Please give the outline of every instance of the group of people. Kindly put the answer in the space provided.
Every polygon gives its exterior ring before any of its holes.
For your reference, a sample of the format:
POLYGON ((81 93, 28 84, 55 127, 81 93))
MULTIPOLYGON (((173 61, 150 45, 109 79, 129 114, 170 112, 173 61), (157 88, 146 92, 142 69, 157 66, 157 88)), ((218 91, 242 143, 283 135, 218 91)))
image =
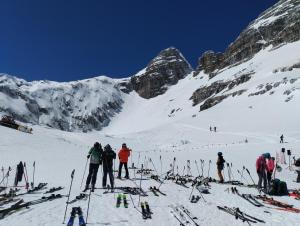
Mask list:
MULTIPOLYGON (((260 155, 256 162, 256 169, 258 176, 259 180, 258 181, 258 188, 262 190, 262 184, 264 185, 263 187, 267 193, 269 187, 271 186, 272 175, 275 168, 275 158, 271 157, 270 153, 265 153, 265 154, 260 155)), ((217 167, 217 172, 219 179, 220 183, 224 183, 224 178, 222 174, 222 170, 224 169, 225 160, 223 156, 222 152, 218 152, 218 158, 216 163, 217 167)))
POLYGON ((217 132, 217 127, 215 125, 214 127, 210 126, 210 131, 213 132, 217 132))
POLYGON ((271 157, 270 153, 265 153, 263 154, 257 158, 256 163, 256 169, 258 176, 259 180, 258 181, 258 189, 262 189, 262 182, 263 184, 263 188, 265 192, 269 192, 268 191, 271 185, 272 175, 275 168, 275 158, 273 157, 271 157))
MULTIPOLYGON (((114 182, 113 165, 116 158, 116 154, 108 143, 103 149, 100 143, 97 141, 88 153, 87 158, 90 159, 89 170, 84 191, 87 191, 90 187, 93 193, 97 179, 97 173, 101 164, 103 168, 102 187, 106 188, 107 184, 107 176, 109 176, 111 188, 112 190, 114 187, 114 182)), ((119 165, 118 178, 121 178, 121 173, 124 165, 126 171, 125 178, 129 180, 128 161, 130 155, 131 149, 127 148, 127 144, 123 143, 121 148, 118 153, 119 165)))

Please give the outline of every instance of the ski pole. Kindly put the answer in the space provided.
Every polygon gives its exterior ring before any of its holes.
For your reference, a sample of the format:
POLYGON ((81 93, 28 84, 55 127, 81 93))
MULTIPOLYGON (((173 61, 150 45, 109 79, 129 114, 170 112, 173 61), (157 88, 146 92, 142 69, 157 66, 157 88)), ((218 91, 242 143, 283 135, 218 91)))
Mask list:
POLYGON ((209 179, 210 170, 211 160, 209 160, 208 173, 208 177, 209 179))
POLYGON ((82 189, 82 185, 84 180, 85 175, 88 163, 88 159, 89 161, 88 157, 85 165, 84 172, 81 182, 80 191, 82 189))
POLYGON ((89 193, 88 204, 86 218, 86 224, 88 224, 89 208, 90 206, 90 200, 92 188, 91 190, 90 188, 89 193))
POLYGON ((198 166, 197 160, 195 160, 195 164, 200 178, 200 172, 198 166))
POLYGON ((226 163, 227 167, 227 171, 229 179, 230 182, 231 180, 230 169, 229 164, 230 163, 226 163))
POLYGON ((2 170, 2 175, 3 175, 1 180, 1 184, 0 182, 1 185, 3 179, 5 176, 4 171, 4 167, 2 165, 1 172, 2 170))
POLYGON ((71 181, 69 189, 68 198, 67 199, 65 211, 63 220, 63 224, 64 224, 66 216, 67 210, 69 203, 70 195, 72 187, 74 176, 75 170, 74 168, 71 174, 71 181))
POLYGON ((246 167, 246 170, 250 177, 253 183, 253 185, 256 185, 248 169, 246 167))
POLYGON ((162 159, 160 154, 160 160, 161 170, 161 174, 159 175, 162 175, 162 159))
POLYGON ((150 161, 152 164, 154 169, 158 176, 158 173, 153 162, 151 158, 150 157, 150 161))
POLYGON ((172 164, 173 168, 173 175, 175 175, 175 171, 174 173, 175 167, 176 157, 174 157, 173 162, 173 166, 172 164))
POLYGON ((200 159, 201 165, 201 177, 203 177, 203 172, 204 164, 204 160, 200 159))
POLYGON ((33 167, 33 180, 31 186, 33 189, 34 187, 35 173, 35 162, 34 160, 33 167))
POLYGON ((25 171, 24 176, 26 184, 26 188, 27 192, 29 188, 29 184, 28 180, 29 182, 28 176, 26 164, 26 162, 24 162, 24 167, 25 171))
MULTIPOLYGON (((143 173, 142 174, 143 168, 143 163, 141 166, 141 174, 140 187, 140 191, 143 190, 141 188, 142 183, 142 179, 143 173)), ((141 192, 140 192, 139 193, 138 207, 140 204, 140 200, 141 192)))

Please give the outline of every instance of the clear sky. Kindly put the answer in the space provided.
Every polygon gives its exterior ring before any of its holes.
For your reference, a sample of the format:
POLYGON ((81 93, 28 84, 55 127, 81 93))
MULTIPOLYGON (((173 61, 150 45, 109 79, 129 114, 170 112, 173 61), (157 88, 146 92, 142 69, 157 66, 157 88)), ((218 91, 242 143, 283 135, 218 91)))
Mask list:
POLYGON ((64 81, 77 80, 99 75, 107 75, 111 77, 128 77, 141 69, 163 49, 172 46, 178 48, 194 67, 202 53, 207 50, 222 51, 235 39, 244 28, 264 10, 276 2, 275 0, 124 0, 0 0, 0 72, 7 73, 29 80, 46 80, 64 81))

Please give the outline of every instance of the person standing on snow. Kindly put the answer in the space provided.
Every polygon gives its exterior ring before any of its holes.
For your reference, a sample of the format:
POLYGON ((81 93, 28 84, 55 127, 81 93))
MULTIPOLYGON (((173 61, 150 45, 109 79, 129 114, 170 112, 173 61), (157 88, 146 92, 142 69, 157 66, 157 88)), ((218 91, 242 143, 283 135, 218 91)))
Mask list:
POLYGON ((130 153, 132 150, 127 148, 126 144, 124 143, 123 142, 122 147, 119 152, 118 155, 120 162, 119 166, 118 179, 121 179, 121 174, 123 165, 124 165, 126 173, 125 178, 128 179, 129 179, 128 164, 127 166, 129 155, 130 157, 130 153))
POLYGON ((280 143, 284 143, 284 138, 283 133, 280 137, 280 143))
POLYGON ((102 155, 103 151, 102 147, 100 143, 96 142, 92 148, 90 150, 87 156, 88 160, 90 158, 89 172, 88 175, 86 182, 86 186, 85 187, 84 192, 88 190, 89 188, 90 183, 92 184, 91 189, 92 193, 94 191, 97 178, 98 168, 99 170, 99 165, 102 164, 102 155))
POLYGON ((221 184, 222 182, 223 184, 224 180, 222 173, 223 168, 224 170, 224 165, 225 161, 223 157, 222 152, 218 152, 218 157, 216 165, 217 163, 217 171, 220 181, 221 184))
POLYGON ((270 154, 269 153, 265 153, 257 158, 256 163, 256 170, 259 178, 258 183, 258 189, 261 189, 262 187, 262 181, 264 185, 265 193, 267 190, 267 186, 266 169, 267 171, 266 159, 268 159, 270 158, 270 154))
POLYGON ((102 187, 104 188, 106 187, 107 177, 107 173, 109 176, 111 187, 112 191, 114 187, 113 164, 113 160, 116 159, 116 153, 114 152, 109 144, 108 144, 104 147, 104 151, 102 156, 103 168, 103 172, 102 187))
POLYGON ((272 157, 268 159, 267 163, 266 167, 267 165, 267 176, 268 188, 270 188, 271 184, 272 175, 275 167, 275 159, 276 158, 272 157))

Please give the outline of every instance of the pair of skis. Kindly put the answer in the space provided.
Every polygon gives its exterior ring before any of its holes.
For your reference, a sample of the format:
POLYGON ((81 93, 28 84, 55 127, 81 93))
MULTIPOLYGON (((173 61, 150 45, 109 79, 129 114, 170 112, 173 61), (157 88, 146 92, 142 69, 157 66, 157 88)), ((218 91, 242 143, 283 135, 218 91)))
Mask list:
POLYGON ((264 205, 256 200, 256 199, 253 195, 249 194, 240 194, 236 187, 231 187, 231 192, 234 194, 236 194, 247 201, 251 204, 257 207, 263 207, 264 205))
POLYGON ((24 208, 28 208, 30 206, 35 205, 49 201, 51 201, 57 199, 64 197, 63 196, 59 194, 55 195, 53 194, 47 197, 43 197, 39 199, 33 201, 25 202, 25 204, 23 200, 20 200, 16 203, 10 207, 5 209, 0 210, 0 219, 3 219, 6 215, 11 214, 16 211, 24 208))
POLYGON ((79 195, 75 197, 76 198, 68 202, 68 204, 71 204, 76 202, 80 200, 87 200, 88 196, 88 195, 84 193, 80 193, 79 195))
POLYGON ((190 202, 193 203, 198 203, 199 199, 200 201, 200 196, 196 195, 198 196, 192 195, 190 202))
POLYGON ((266 222, 262 220, 247 214, 243 212, 238 208, 230 208, 226 206, 217 206, 218 209, 225 212, 230 214, 234 216, 237 220, 239 219, 243 221, 243 222, 247 222, 250 226, 250 223, 264 223, 266 222))
POLYGON ((199 226, 199 224, 195 221, 199 219, 191 213, 187 208, 182 205, 177 206, 171 205, 170 204, 171 212, 171 213, 180 224, 182 226, 184 226, 191 223, 192 222, 197 226, 199 226))
POLYGON ((150 219, 152 218, 152 214, 153 214, 150 209, 150 207, 148 203, 149 202, 144 201, 146 202, 141 202, 140 206, 141 204, 142 214, 143 219, 150 219))
POLYGON ((126 194, 118 194, 117 199, 116 207, 118 208, 122 205, 121 204, 123 200, 124 207, 127 208, 128 208, 128 203, 126 194))
POLYGON ((154 186, 155 187, 150 187, 149 189, 155 196, 159 196, 159 194, 166 196, 166 194, 156 187, 154 186))
POLYGON ((81 207, 73 207, 71 213, 71 215, 68 221, 67 226, 73 226, 74 224, 74 220, 75 222, 76 215, 78 215, 79 222, 79 226, 86 226, 86 224, 84 220, 82 212, 81 207))

